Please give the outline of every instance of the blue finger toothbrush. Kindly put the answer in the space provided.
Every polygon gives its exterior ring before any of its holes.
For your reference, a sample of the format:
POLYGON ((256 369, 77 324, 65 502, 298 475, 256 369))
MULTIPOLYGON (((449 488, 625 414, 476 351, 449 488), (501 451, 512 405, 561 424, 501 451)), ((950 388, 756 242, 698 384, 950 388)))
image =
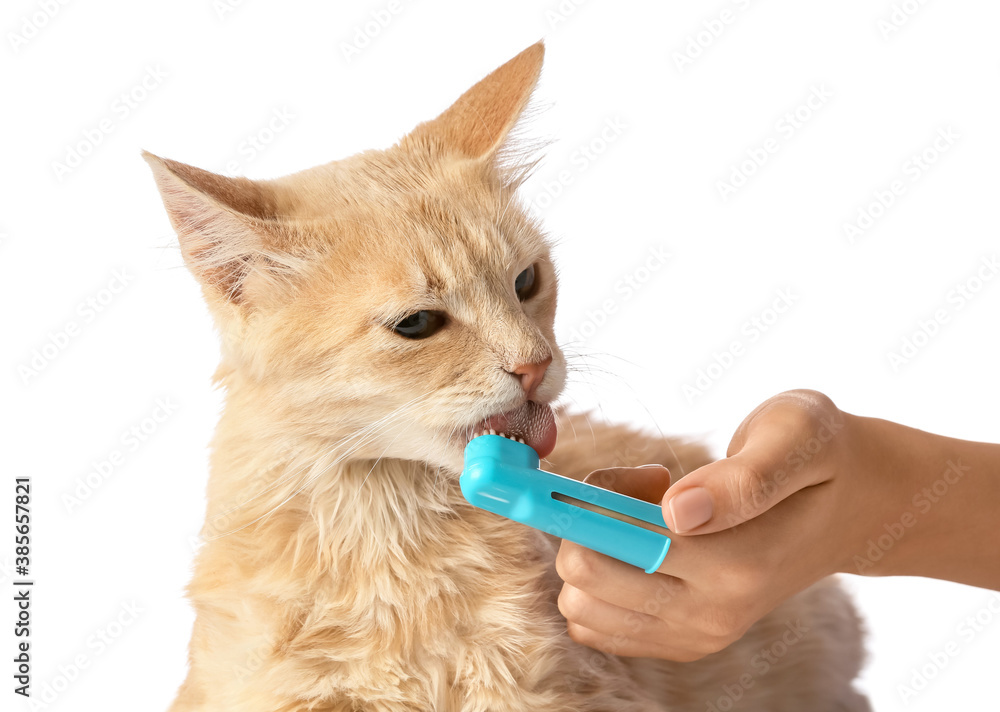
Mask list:
POLYGON ((663 562, 671 542, 660 506, 542 470, 537 453, 527 444, 498 435, 488 434, 473 438, 465 448, 464 469, 460 479, 461 490, 466 500, 473 505, 519 522, 654 573, 663 562))

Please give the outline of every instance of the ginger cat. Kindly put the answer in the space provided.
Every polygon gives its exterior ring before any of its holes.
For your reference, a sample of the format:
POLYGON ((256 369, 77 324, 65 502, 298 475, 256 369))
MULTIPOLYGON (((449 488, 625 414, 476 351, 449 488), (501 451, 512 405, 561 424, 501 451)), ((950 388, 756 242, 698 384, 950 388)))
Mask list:
POLYGON ((533 530, 469 506, 458 489, 464 446, 478 425, 499 423, 547 456, 547 468, 579 478, 600 467, 657 462, 684 473, 710 460, 702 447, 562 415, 558 445, 552 403, 563 389, 567 364, 553 336, 557 278, 541 227, 518 203, 515 192, 529 169, 508 139, 539 77, 544 49, 539 42, 481 80, 435 120, 421 124, 397 144, 265 182, 225 177, 146 153, 187 265, 200 284, 220 333, 223 358, 215 378, 226 390, 226 403, 213 444, 206 524, 189 594, 197 615, 190 647, 190 669, 172 712, 399 712, 751 710, 866 710, 867 702, 850 687, 863 658, 857 615, 834 581, 822 582, 771 613, 731 647, 693 663, 621 658, 573 643, 556 608, 555 544, 533 530), (795 624, 809 631, 786 654, 762 661, 795 624))

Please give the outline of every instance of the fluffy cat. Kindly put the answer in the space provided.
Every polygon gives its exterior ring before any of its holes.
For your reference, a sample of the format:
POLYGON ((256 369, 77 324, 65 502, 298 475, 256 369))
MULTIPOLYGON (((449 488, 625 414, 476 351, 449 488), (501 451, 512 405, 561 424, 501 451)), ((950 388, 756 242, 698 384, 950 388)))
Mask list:
POLYGON ((411 711, 466 712, 508 711, 865 710, 868 703, 850 687, 863 659, 857 615, 834 581, 824 581, 775 610, 731 647, 692 663, 622 658, 573 643, 555 604, 560 584, 552 567, 557 543, 526 527, 468 506, 457 487, 465 443, 487 421, 522 435, 547 458, 548 469, 579 478, 599 467, 657 462, 684 473, 710 460, 702 447, 559 414, 559 444, 552 404, 564 386, 567 364, 553 336, 557 278, 542 229, 517 202, 516 191, 532 164, 513 160, 510 135, 536 83, 544 56, 540 42, 489 74, 434 120, 421 124, 397 144, 269 181, 225 177, 146 153, 187 266, 199 282, 220 333, 223 357, 215 379, 226 391, 225 407, 213 442, 206 522, 188 594, 197 614, 189 650, 190 671, 171 709, 175 712, 411 711), (762 671, 753 661, 780 641, 793 624, 810 631, 762 671))

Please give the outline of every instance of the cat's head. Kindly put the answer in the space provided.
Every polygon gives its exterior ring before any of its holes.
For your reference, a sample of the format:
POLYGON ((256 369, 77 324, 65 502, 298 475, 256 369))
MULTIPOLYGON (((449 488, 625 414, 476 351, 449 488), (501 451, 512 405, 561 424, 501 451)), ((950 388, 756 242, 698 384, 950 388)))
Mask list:
POLYGON ((484 426, 524 436, 544 457, 554 446, 555 428, 549 403, 559 394, 565 382, 565 362, 553 336, 557 278, 543 233, 514 196, 526 169, 510 162, 509 134, 525 108, 540 72, 544 50, 539 42, 477 83, 436 119, 422 124, 388 150, 370 151, 278 179, 262 181, 225 177, 146 153, 187 265, 201 285, 222 337, 222 378, 228 387, 258 394, 260 412, 313 437, 340 438, 355 449, 353 457, 418 459, 458 471, 467 439, 484 426))

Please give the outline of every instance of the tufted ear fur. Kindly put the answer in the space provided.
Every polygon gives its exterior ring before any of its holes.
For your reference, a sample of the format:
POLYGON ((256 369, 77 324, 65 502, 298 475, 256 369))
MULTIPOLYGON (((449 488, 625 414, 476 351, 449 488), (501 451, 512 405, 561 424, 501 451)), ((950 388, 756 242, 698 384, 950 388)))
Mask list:
POLYGON ((526 107, 540 75, 544 54, 543 42, 539 42, 526 49, 491 73, 468 90, 450 107, 436 118, 418 126, 407 139, 411 141, 425 140, 437 144, 446 152, 469 158, 493 158, 503 149, 505 141, 526 107))
POLYGON ((242 306, 250 306, 248 283, 252 277, 265 282, 291 269, 293 260, 279 251, 281 225, 277 218, 276 196, 266 184, 243 178, 225 177, 143 151, 143 156, 151 168, 171 223, 177 234, 184 259, 189 269, 206 290, 206 295, 242 306))

